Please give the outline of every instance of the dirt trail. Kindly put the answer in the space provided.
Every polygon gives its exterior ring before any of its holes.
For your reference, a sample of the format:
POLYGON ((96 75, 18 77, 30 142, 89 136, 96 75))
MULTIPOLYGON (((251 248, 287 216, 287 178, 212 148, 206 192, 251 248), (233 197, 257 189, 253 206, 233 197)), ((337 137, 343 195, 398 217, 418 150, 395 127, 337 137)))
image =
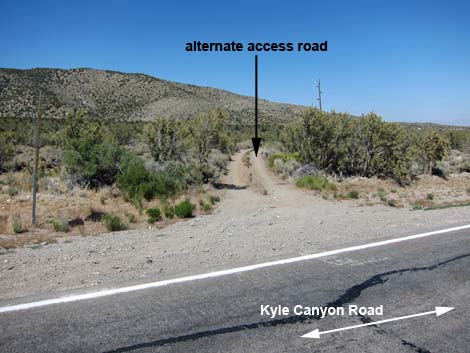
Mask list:
POLYGON ((301 190, 294 187, 288 182, 281 180, 266 169, 264 161, 261 156, 256 157, 252 150, 243 150, 235 155, 229 167, 230 172, 226 180, 231 183, 239 187, 249 187, 251 191, 267 196, 264 201, 269 200, 271 206, 279 207, 298 206, 313 202, 311 196, 301 190))
POLYGON ((271 259, 328 250, 388 237, 414 233, 466 223, 470 223, 469 207, 465 207, 422 212, 383 206, 358 207, 357 203, 345 201, 339 202, 327 201, 311 192, 302 191, 275 177, 267 170, 260 155, 255 159, 253 152, 245 150, 236 154, 230 165, 230 172, 220 185, 226 189, 224 199, 212 215, 195 218, 185 222, 180 222, 163 229, 136 230, 88 237, 70 236, 60 238, 58 244, 51 244, 38 248, 22 248, 11 251, 0 252, 0 300, 36 294, 81 288, 112 287, 131 281, 141 282, 203 272, 271 259), (247 152, 249 157, 250 169, 245 166, 247 152))

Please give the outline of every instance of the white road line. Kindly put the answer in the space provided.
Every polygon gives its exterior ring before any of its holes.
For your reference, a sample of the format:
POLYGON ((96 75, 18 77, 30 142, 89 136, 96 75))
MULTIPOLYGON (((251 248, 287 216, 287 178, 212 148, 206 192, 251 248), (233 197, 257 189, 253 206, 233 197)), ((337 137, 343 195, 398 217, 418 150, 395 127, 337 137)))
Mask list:
POLYGON ((166 286, 181 283, 241 273, 274 266, 289 264, 297 262, 309 260, 372 248, 427 237, 440 234, 444 234, 461 230, 470 229, 470 224, 467 225, 413 235, 377 242, 356 246, 313 254, 296 257, 240 267, 224 270, 172 279, 112 289, 98 291, 82 294, 70 295, 51 299, 0 307, 0 313, 12 312, 57 304, 66 303, 97 298, 119 294, 166 286))

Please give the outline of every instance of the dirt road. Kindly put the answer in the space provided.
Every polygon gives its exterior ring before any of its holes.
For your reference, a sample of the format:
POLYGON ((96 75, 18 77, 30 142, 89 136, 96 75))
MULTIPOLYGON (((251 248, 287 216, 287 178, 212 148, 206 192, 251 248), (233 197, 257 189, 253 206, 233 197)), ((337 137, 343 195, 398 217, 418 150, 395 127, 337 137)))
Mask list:
POLYGON ((59 239, 58 243, 36 248, 23 248, 0 253, 0 298, 5 299, 42 293, 82 288, 111 287, 130 281, 154 280, 207 271, 242 264, 252 263, 299 254, 304 254, 333 249, 366 240, 381 239, 467 223, 470 219, 469 207, 427 211, 414 211, 383 206, 358 207, 356 203, 347 201, 336 202, 324 200, 312 193, 300 190, 276 178, 265 168, 261 157, 256 158, 252 152, 248 152, 249 162, 244 156, 247 151, 242 151, 234 156, 230 166, 230 173, 222 182, 225 192, 224 200, 212 215, 197 218, 175 224, 161 230, 137 230, 87 237, 70 236, 59 239))
MULTIPOLYGON (((248 187, 250 192, 264 195, 267 197, 260 198, 259 203, 265 202, 271 207, 298 207, 307 205, 312 203, 312 195, 305 192, 297 188, 287 181, 282 180, 278 178, 266 168, 263 158, 258 158, 249 150, 243 150, 235 156, 229 168, 230 172, 227 178, 228 182, 241 187, 248 187)), ((325 200, 319 199, 316 202, 321 204, 325 200)), ((245 195, 237 195, 243 201, 245 195)))

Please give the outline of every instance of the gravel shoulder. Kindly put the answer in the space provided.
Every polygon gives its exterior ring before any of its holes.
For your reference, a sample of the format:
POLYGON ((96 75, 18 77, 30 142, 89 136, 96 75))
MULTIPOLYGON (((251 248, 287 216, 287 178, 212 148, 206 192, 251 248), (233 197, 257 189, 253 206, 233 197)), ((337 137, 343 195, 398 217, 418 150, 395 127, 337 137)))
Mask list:
POLYGON ((164 229, 137 230, 86 237, 70 236, 58 239, 59 243, 38 247, 27 247, 0 253, 0 300, 71 290, 118 286, 122 283, 137 281, 152 281, 185 274, 206 272, 218 268, 225 268, 277 258, 317 252, 370 241, 470 223, 470 207, 451 208, 431 211, 412 211, 408 209, 379 206, 358 207, 353 201, 329 201, 298 189, 276 178, 265 167, 260 157, 256 158, 252 152, 243 151, 235 155, 230 167, 230 173, 223 182, 226 187, 223 201, 213 214, 174 224, 164 229), (249 152, 250 168, 246 167, 243 156, 249 152))

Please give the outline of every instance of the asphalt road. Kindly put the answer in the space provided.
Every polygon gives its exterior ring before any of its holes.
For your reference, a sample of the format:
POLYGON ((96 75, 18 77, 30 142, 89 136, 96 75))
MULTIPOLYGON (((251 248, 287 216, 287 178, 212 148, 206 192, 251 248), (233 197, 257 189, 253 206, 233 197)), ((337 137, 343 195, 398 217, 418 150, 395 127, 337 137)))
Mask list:
POLYGON ((375 352, 461 353, 470 352, 470 230, 464 230, 340 255, 260 269, 254 271, 88 300, 0 314, 0 352, 260 352, 375 352), (329 316, 322 318, 290 315, 273 319, 260 316, 260 306, 266 304, 292 307, 296 305, 347 307, 350 303, 366 307, 384 305, 383 317, 359 316, 329 316), (456 307, 453 311, 440 317, 428 316, 324 335, 319 339, 308 339, 299 337, 314 329, 326 330, 434 310, 435 306, 456 307))

